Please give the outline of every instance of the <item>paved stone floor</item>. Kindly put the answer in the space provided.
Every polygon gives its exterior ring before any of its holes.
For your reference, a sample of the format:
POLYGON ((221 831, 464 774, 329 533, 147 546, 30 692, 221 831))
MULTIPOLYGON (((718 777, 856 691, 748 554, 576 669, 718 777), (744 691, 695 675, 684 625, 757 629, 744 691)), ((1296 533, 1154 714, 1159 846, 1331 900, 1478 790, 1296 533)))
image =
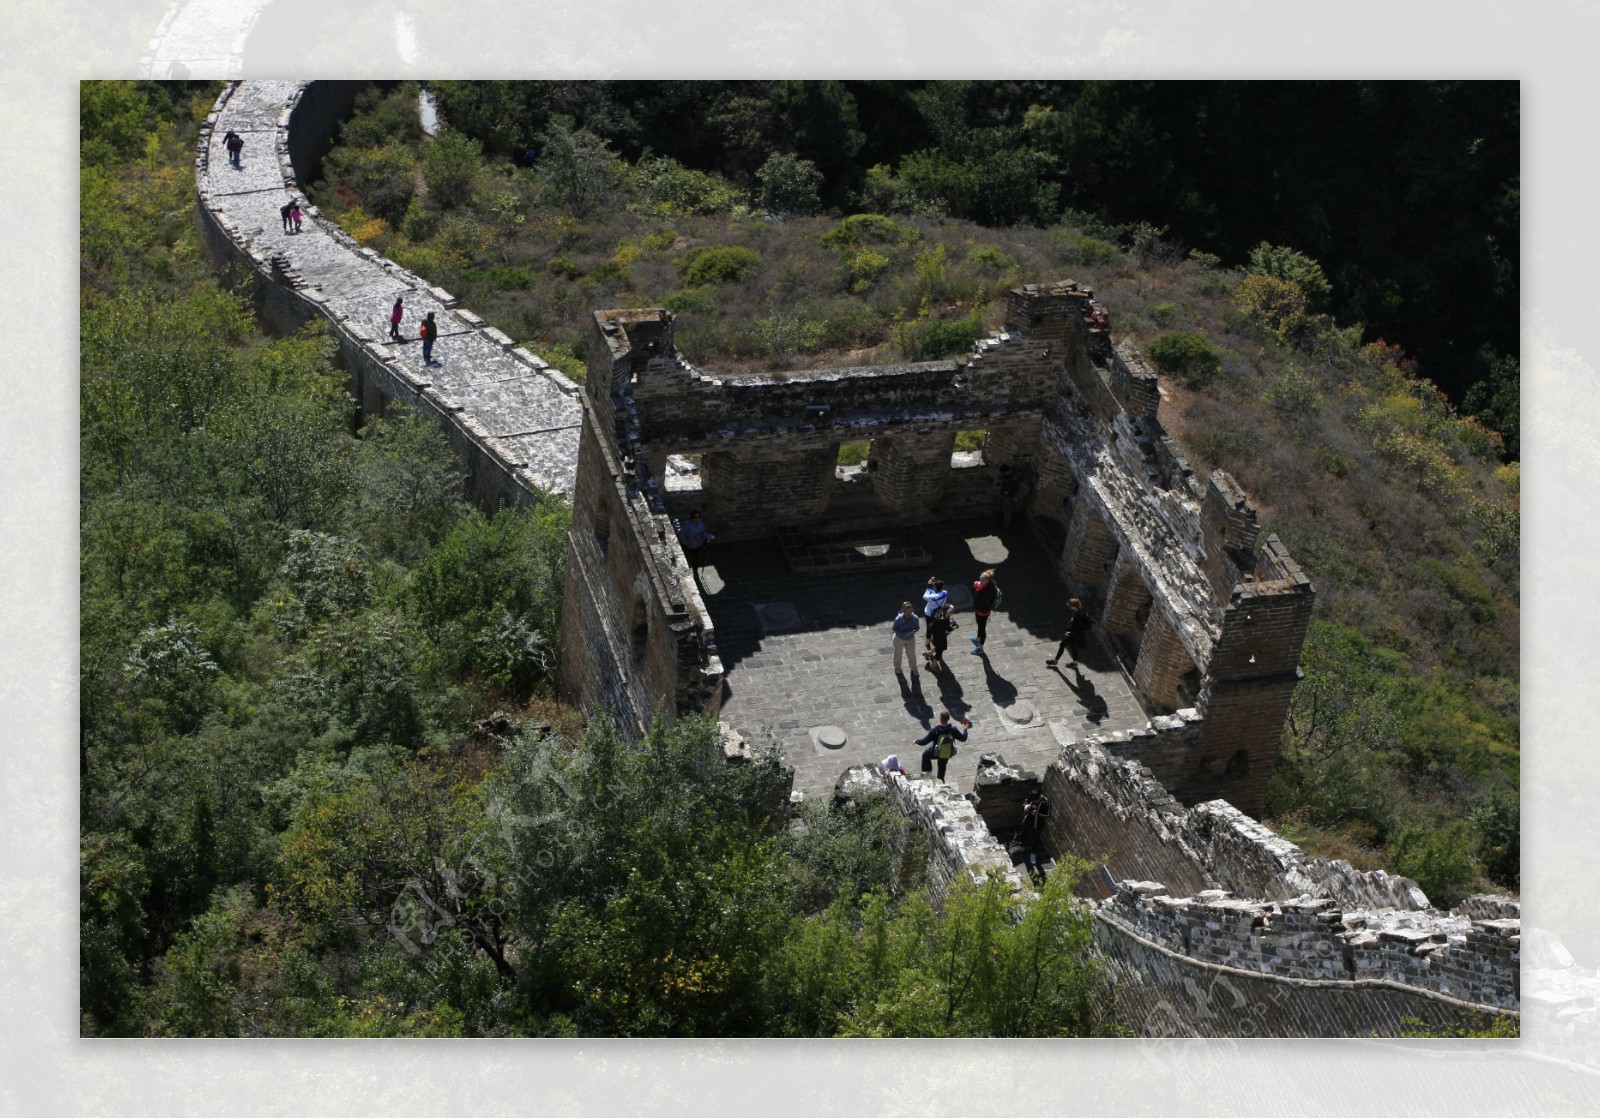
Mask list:
POLYGON ((1044 664, 1055 652, 1066 614, 1066 593, 1038 542, 1020 525, 1003 532, 994 523, 926 526, 914 535, 934 555, 932 569, 807 576, 791 574, 776 540, 713 545, 701 580, 729 682, 722 717, 758 743, 771 733, 796 771, 794 786, 812 797, 829 795, 843 769, 897 753, 912 772, 920 766, 920 749, 913 745, 943 710, 972 719, 970 740, 951 763, 946 778, 969 792, 979 755, 988 751, 1041 772, 1059 751, 1056 729, 1074 734, 1145 726, 1146 717, 1123 670, 1100 645, 1091 642, 1080 675, 1044 664), (890 623, 904 599, 918 604, 929 574, 944 578, 960 609, 947 660, 951 671, 938 678, 919 670, 897 678, 893 669, 890 623), (989 626, 985 657, 969 655, 974 628, 968 587, 985 567, 995 567, 1004 598, 989 626), (814 732, 826 726, 840 727, 848 739, 841 749, 821 746, 814 732))

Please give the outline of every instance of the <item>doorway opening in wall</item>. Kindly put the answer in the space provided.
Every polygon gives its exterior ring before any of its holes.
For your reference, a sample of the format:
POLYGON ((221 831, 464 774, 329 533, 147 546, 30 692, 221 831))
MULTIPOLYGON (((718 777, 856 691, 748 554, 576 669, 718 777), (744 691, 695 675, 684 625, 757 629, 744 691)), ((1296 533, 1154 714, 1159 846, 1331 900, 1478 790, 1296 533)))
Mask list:
POLYGON ((962 469, 986 466, 985 448, 987 444, 988 432, 984 430, 957 431, 954 442, 951 461, 952 469, 962 469))

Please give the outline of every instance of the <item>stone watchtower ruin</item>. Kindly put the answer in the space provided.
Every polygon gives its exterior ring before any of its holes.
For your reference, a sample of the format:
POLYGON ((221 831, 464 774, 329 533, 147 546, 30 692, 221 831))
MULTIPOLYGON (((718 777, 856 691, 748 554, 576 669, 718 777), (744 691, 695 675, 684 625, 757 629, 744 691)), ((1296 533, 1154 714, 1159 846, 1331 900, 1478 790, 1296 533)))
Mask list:
POLYGON ((731 377, 713 376, 689 366, 674 348, 672 314, 662 309, 597 310, 585 389, 563 624, 561 685, 574 702, 608 708, 636 732, 663 706, 669 715, 718 707, 723 679, 713 627, 674 532, 673 519, 699 506, 724 540, 816 531, 875 530, 968 516, 986 507, 1000 464, 1014 464, 1032 478, 1028 519, 1070 592, 1084 598, 1102 640, 1119 654, 1150 720, 1149 731, 1112 744, 1116 753, 1136 759, 1185 804, 1223 797, 1247 813, 1258 814, 1293 687, 1313 602, 1313 587, 1274 535, 1262 540, 1254 506, 1226 472, 1199 481, 1159 423, 1158 377, 1127 343, 1113 344, 1105 314, 1088 289, 1066 282, 1018 287, 1008 294, 1003 328, 956 360, 731 377), (700 486, 687 493, 667 485, 669 456, 700 455, 700 486), (988 433, 979 468, 952 461, 958 431, 988 433), (836 467, 842 442, 870 440, 868 470, 846 473, 836 467))

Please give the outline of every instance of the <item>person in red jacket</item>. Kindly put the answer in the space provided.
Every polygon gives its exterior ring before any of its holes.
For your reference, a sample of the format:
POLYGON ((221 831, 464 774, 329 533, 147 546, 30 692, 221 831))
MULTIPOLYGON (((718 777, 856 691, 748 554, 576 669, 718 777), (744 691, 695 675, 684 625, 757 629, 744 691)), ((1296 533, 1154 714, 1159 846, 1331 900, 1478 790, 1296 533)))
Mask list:
POLYGON ((431 354, 437 331, 434 312, 429 311, 419 327, 419 335, 422 341, 423 351, 423 362, 425 366, 433 364, 431 354))
POLYGON ((392 340, 403 340, 400 330, 400 324, 404 313, 402 296, 397 298, 389 316, 390 328, 389 336, 392 340))

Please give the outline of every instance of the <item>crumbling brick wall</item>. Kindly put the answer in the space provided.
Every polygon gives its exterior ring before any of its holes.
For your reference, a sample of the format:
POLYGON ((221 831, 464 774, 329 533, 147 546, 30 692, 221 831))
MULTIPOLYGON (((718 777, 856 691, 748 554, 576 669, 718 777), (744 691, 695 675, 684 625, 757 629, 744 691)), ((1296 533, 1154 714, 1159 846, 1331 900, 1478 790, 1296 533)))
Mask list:
POLYGON ((1112 346, 1108 319, 1087 288, 1067 282, 1019 287, 1007 294, 1004 329, 976 344, 965 359, 732 377, 716 377, 690 366, 674 348, 672 315, 660 308, 596 311, 587 394, 597 431, 653 509, 682 517, 696 505, 723 540, 766 537, 782 531, 886 531, 998 505, 998 468, 1008 464, 1028 477, 1032 490, 1018 512, 1053 549, 1068 592, 1084 597, 1109 646, 1122 654, 1138 695, 1152 716, 1190 710, 1204 724, 1158 772, 1173 794, 1186 804, 1225 795, 1247 811, 1258 812, 1283 721, 1312 602, 1312 587, 1274 539, 1258 550, 1255 509, 1228 476, 1218 472, 1202 487, 1159 423, 1159 378, 1127 344, 1112 346), (700 455, 699 487, 684 491, 663 482, 669 457, 700 455), (842 474, 835 464, 841 443, 863 440, 871 444, 866 470, 842 474), (981 457, 955 462, 952 443, 961 430, 988 433, 981 457))

